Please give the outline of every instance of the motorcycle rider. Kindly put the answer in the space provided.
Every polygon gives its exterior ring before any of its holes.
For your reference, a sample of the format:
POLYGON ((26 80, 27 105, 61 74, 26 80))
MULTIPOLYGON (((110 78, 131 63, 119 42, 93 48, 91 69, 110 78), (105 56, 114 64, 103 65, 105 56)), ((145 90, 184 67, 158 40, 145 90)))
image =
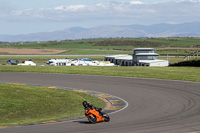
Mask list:
POLYGON ((85 111, 86 110, 89 108, 93 109, 93 108, 100 113, 100 115, 104 116, 103 115, 102 111, 101 113, 102 109, 103 108, 98 108, 94 106, 86 101, 82 101, 84 102, 82 103, 84 107, 85 111))

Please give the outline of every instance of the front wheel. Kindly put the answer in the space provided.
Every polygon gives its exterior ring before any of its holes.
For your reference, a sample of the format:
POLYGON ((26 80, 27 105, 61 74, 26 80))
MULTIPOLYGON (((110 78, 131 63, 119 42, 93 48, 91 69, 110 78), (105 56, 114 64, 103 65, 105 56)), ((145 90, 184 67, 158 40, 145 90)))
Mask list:
POLYGON ((110 117, 106 114, 103 114, 104 120, 105 122, 109 122, 110 121, 110 117))
POLYGON ((96 117, 92 116, 94 117, 88 116, 88 119, 91 123, 96 124, 97 120, 96 121, 96 117))

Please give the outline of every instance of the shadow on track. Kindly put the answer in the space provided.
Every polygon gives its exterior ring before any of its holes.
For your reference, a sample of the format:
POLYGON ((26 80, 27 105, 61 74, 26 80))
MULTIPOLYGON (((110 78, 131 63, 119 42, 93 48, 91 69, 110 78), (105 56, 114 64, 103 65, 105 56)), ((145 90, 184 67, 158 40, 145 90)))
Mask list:
POLYGON ((72 121, 74 122, 82 124, 93 124, 91 122, 87 121, 72 121))

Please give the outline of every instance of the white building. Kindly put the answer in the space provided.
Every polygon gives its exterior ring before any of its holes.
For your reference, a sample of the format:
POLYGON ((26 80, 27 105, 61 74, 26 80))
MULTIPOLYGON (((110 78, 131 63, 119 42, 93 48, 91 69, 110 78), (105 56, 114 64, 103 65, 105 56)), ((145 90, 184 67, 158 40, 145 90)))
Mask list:
POLYGON ((158 58, 159 54, 155 53, 155 49, 151 48, 136 48, 132 50, 134 51, 133 55, 117 55, 107 56, 105 57, 105 61, 109 61, 115 64, 115 65, 128 66, 167 66, 169 65, 169 61, 165 60, 158 60, 158 58))
POLYGON ((158 58, 159 54, 153 52, 155 52, 155 49, 151 48, 135 48, 137 49, 133 49, 134 53, 133 55, 133 59, 132 62, 133 66, 169 66, 169 61, 167 60, 158 60, 158 58))
POLYGON ((128 56, 123 56, 117 57, 114 59, 114 63, 117 65, 124 66, 131 66, 132 64, 132 57, 133 59, 132 55, 126 55, 128 56))
POLYGON ((116 65, 115 60, 116 62, 115 58, 120 57, 126 57, 128 55, 124 55, 120 54, 118 55, 114 55, 106 56, 104 57, 104 61, 110 61, 111 63, 115 63, 116 65))

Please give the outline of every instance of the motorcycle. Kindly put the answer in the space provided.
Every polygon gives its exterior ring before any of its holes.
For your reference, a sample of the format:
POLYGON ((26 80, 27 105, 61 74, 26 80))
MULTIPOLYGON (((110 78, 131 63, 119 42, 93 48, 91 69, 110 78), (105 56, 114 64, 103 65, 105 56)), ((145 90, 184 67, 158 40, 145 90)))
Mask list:
POLYGON ((92 108, 88 108, 86 111, 85 115, 88 119, 90 122, 94 124, 98 122, 104 122, 102 121, 107 122, 111 121, 110 120, 110 117, 108 116, 109 115, 104 112, 97 111, 96 109, 92 108))

